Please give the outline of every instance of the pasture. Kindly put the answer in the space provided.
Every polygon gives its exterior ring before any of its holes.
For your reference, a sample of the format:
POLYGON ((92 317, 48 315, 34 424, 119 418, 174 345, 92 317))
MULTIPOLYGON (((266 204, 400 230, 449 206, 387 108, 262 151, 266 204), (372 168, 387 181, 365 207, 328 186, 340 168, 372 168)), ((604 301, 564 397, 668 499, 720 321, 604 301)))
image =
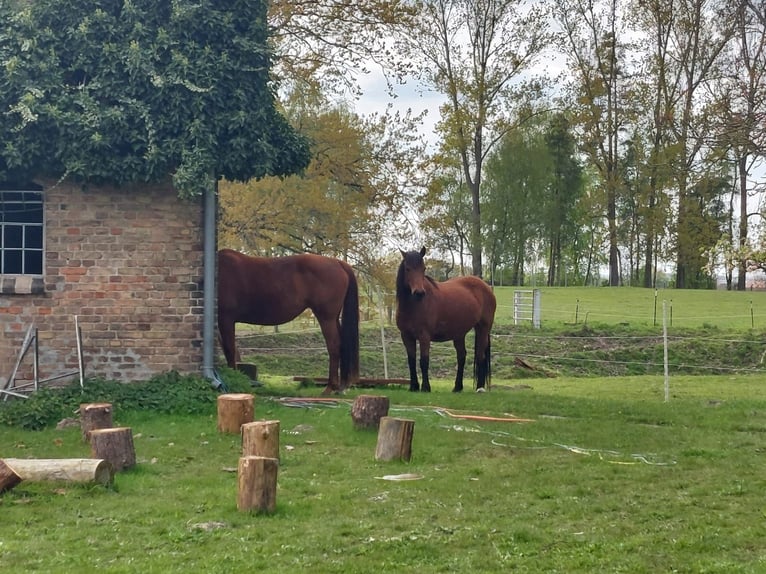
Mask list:
MULTIPOLYGON (((289 324, 276 334, 253 331, 242 359, 258 363, 264 385, 255 389, 255 419, 279 419, 281 428, 277 508, 272 516, 236 511, 236 471, 241 439, 216 432, 215 393, 193 396, 204 407, 192 416, 116 407, 115 424, 133 427, 138 466, 117 475, 113 488, 60 484, 24 483, 0 496, 0 559, 4 572, 227 572, 261 570, 272 572, 505 572, 754 573, 766 571, 766 476, 763 472, 766 405, 763 374, 730 370, 714 376, 672 373, 669 400, 665 401, 662 371, 642 376, 593 376, 594 371, 521 380, 510 370, 495 369, 489 393, 451 393, 455 354, 446 342, 442 367, 432 377, 433 393, 411 393, 399 386, 352 390, 330 404, 282 400, 286 397, 317 398, 323 387, 293 383, 290 375, 315 367, 324 375, 323 345, 310 328, 303 334, 289 333, 297 327, 289 324), (353 429, 349 404, 356 395, 375 393, 390 397, 390 414, 415 420, 411 462, 375 462, 376 432, 353 429), (283 353, 259 348, 261 342, 282 346, 285 336, 292 349, 283 353), (385 480, 405 473, 418 476, 417 480, 385 480), (307 341, 321 350, 304 351, 307 341), (512 416, 531 422, 504 421, 512 416)), ((587 339, 655 331, 651 317, 638 320, 648 301, 631 299, 644 290, 543 290, 543 329, 511 328, 501 312, 507 299, 499 296, 498 330, 537 349, 549 338, 579 354, 583 340, 559 336, 575 331, 573 297, 589 310, 587 339), (573 314, 546 327, 546 307, 573 314), (612 328, 597 327, 609 315, 617 315, 612 328)), ((688 309, 683 334, 689 338, 753 339, 763 333, 750 330, 749 300, 756 310, 766 303, 763 293, 671 292, 675 309, 688 309), (735 316, 744 303, 747 322, 735 324, 735 316)), ((30 431, 4 426, 0 433, 0 456, 50 458, 89 456, 78 429, 30 431)), ((389 332, 391 364, 407 372, 401 343, 389 332)), ((704 360, 721 364, 739 343, 730 348, 716 346, 704 360)), ((676 350, 678 361, 703 360, 689 342, 676 350)), ((362 368, 379 352, 363 347, 362 368)), ((502 358, 501 344, 493 342, 493 360, 502 358)), ((367 328, 367 336, 379 334, 377 323, 367 328)), ((764 345, 753 341, 750 355, 764 345)))

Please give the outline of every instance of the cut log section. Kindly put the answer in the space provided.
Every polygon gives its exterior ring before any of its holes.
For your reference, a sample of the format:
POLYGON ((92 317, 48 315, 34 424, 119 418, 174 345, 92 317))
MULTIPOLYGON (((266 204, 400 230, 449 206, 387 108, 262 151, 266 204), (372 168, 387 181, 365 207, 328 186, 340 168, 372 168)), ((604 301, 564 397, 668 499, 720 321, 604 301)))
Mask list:
POLYGON ((114 473, 113 465, 108 461, 103 459, 21 459, 7 458, 2 461, 23 481, 39 482, 50 481, 59 481, 85 483, 92 482, 107 485, 113 483, 114 473))
POLYGON ((83 442, 89 442, 90 438, 90 431, 96 429, 113 428, 113 409, 111 403, 86 403, 80 405, 79 411, 83 442))
POLYGON ((378 429, 381 418, 388 415, 389 407, 389 398, 385 396, 365 395, 359 395, 355 399, 352 405, 351 412, 354 427, 358 429, 378 429))
POLYGON ((381 418, 378 434, 375 456, 376 460, 383 461, 400 460, 405 461, 409 461, 411 457, 411 450, 414 427, 414 420, 386 416, 381 418))
POLYGON ((238 489, 237 506, 238 510, 259 513, 272 513, 276 507, 276 500, 278 465, 278 459, 256 456, 245 456, 239 458, 238 473, 238 489))
POLYGON ((257 421, 246 423, 242 425, 242 456, 258 456, 279 459, 279 443, 280 423, 277 419, 268 421, 257 421))
POLYGON ((228 393, 217 396, 217 427, 218 431, 223 433, 240 434, 242 425, 246 423, 253 422, 254 416, 254 395, 246 393, 228 393))
POLYGON ((116 427, 118 428, 100 429, 95 429, 90 432, 91 456, 97 459, 105 459, 111 463, 116 473, 133 467, 136 463, 136 457, 131 427, 116 427))
POLYGON ((9 466, 0 458, 0 493, 13 488, 22 481, 21 477, 9 466))

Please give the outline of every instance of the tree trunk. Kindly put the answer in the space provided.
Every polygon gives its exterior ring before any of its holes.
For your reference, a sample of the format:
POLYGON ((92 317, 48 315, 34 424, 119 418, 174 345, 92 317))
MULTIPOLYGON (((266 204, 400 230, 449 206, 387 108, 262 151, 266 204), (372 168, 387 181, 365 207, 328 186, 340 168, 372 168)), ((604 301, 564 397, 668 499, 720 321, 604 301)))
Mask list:
POLYGON ((384 396, 364 395, 360 395, 354 400, 351 411, 354 428, 359 429, 378 429, 381 418, 388 415, 389 405, 389 398, 384 396))
POLYGON ((136 458, 132 434, 132 429, 129 427, 117 427, 119 428, 101 429, 95 429, 90 432, 91 452, 92 458, 97 458, 104 459, 110 462, 116 472, 131 468, 136 465, 136 458))
POLYGON ((79 409, 83 442, 89 442, 90 431, 96 429, 113 428, 113 409, 111 403, 85 403, 80 405, 79 409))
POLYGON ((238 473, 238 489, 237 506, 238 510, 270 513, 274 511, 276 506, 277 476, 278 472, 278 459, 256 456, 244 456, 239 458, 238 473))
POLYGON ((217 427, 218 431, 223 433, 240 434, 242 425, 246 423, 253 422, 254 414, 254 395, 246 393, 231 393, 219 395, 217 399, 217 427))
POLYGON ((375 455, 376 460, 385 461, 397 460, 409 461, 411 457, 411 449, 415 420, 397 418, 386 416, 381 418, 375 455))
POLYGON ((7 464, 0 458, 0 493, 13 488, 22 481, 21 477, 7 464))
POLYGON ((268 421, 258 421, 246 423, 242 425, 242 457, 257 456, 269 458, 273 458, 279 460, 279 445, 280 423, 277 419, 268 421))
POLYGON ((15 473, 19 476, 21 480, 34 482, 45 481, 60 481, 84 483, 93 482, 108 485, 113 482, 114 472, 113 466, 109 461, 101 459, 19 459, 7 458, 2 461, 15 473))

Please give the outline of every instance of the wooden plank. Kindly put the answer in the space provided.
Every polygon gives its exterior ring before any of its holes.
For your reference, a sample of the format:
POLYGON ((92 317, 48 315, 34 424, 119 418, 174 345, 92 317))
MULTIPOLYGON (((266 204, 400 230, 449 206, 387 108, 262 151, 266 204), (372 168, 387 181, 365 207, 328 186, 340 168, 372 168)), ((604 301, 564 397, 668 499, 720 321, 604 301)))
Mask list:
MULTIPOLYGON (((401 385, 410 383, 409 379, 399 378, 374 378, 360 377, 359 382, 357 386, 373 386, 395 384, 399 384, 401 385)), ((294 376, 293 379, 296 382, 315 382, 319 386, 325 386, 328 381, 327 377, 294 376)))

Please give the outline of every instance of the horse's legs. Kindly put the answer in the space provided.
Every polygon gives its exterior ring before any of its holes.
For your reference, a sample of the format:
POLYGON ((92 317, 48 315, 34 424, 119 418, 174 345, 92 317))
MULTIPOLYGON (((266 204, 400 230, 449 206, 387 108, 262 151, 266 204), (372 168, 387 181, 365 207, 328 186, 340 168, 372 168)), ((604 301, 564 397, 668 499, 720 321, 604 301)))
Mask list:
POLYGON ((457 372, 453 392, 461 392, 463 389, 464 370, 465 366, 467 353, 465 343, 465 337, 459 339, 455 339, 453 342, 457 357, 457 372))
POLYGON ((322 394, 328 394, 332 392, 337 392, 341 390, 339 382, 340 348, 341 348, 340 325, 338 318, 336 317, 329 319, 317 316, 320 326, 321 331, 324 337, 329 357, 329 368, 328 383, 322 394))
POLYGON ((413 337, 409 337, 402 333, 401 336, 406 351, 410 378, 410 391, 418 391, 420 387, 418 380, 416 361, 416 354, 417 350, 416 341, 413 337))
POLYGON ((489 373, 488 361, 489 345, 489 329, 485 326, 480 324, 476 328, 475 348, 474 353, 475 374, 477 390, 483 390, 487 381, 489 373))
POLYGON ((420 365, 423 381, 421 389, 422 392, 431 392, 429 377, 430 347, 430 339, 420 339, 420 365))
POLYGON ((235 329, 235 323, 219 315, 218 326, 221 344, 227 363, 230 368, 236 369, 239 354, 236 346, 235 329))

